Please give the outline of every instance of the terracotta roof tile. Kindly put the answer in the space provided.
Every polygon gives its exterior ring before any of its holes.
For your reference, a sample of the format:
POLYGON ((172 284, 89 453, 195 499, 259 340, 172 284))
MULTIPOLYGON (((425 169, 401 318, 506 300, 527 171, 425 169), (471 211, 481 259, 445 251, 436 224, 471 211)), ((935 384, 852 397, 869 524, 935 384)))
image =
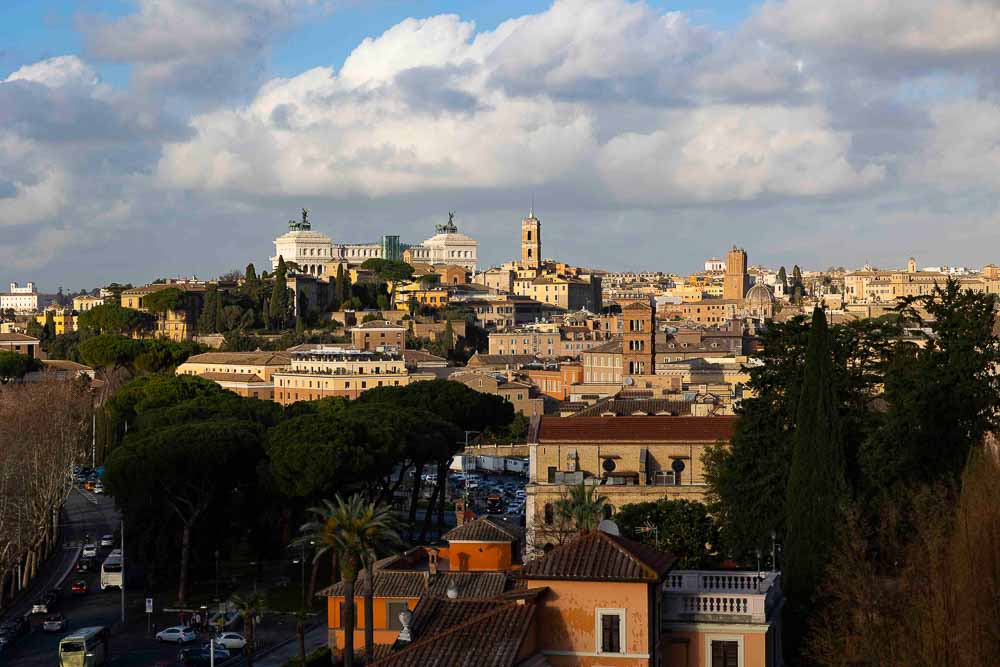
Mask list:
POLYGON ((442 539, 450 542, 455 541, 510 542, 523 540, 524 530, 519 526, 500 518, 487 516, 479 518, 455 528, 443 535, 442 539))
POLYGON ((218 382, 262 383, 265 381, 256 374, 228 372, 202 372, 197 376, 207 380, 218 382))
POLYGON ((24 334, 16 333, 0 333, 0 342, 27 342, 38 343, 39 339, 24 334))
MULTIPOLYGON (((425 595, 445 597, 450 584, 454 582, 460 598, 489 598, 498 596, 507 588, 508 575, 504 572, 443 572, 427 577, 425 571, 400 571, 388 569, 383 569, 375 573, 375 584, 374 597, 383 598, 419 598, 425 595)), ((344 596, 342 581, 320 592, 327 596, 344 596)), ((361 571, 355 584, 356 595, 361 595, 368 577, 361 571)))
POLYGON ((675 559, 673 555, 621 537, 611 535, 602 531, 588 531, 566 544, 555 548, 547 554, 524 565, 518 576, 525 579, 565 579, 595 581, 609 580, 614 581, 644 581, 655 582, 661 580, 670 569, 675 559))
POLYGON ((372 664, 387 667, 514 667, 522 644, 531 626, 535 610, 535 604, 514 601, 469 619, 442 632, 421 639, 372 664))
POLYGON ((682 416, 691 414, 691 402, 679 400, 652 398, 628 398, 610 397, 600 401, 573 414, 571 418, 590 417, 599 417, 607 413, 612 413, 616 416, 632 416, 641 412, 643 416, 664 415, 662 414, 682 416))
POLYGON ((253 365, 276 366, 288 366, 291 362, 291 355, 287 352, 254 351, 256 352, 209 352, 191 356, 184 363, 189 364, 195 363, 229 365, 253 365))
POLYGON ((541 418, 536 442, 563 441, 583 442, 596 441, 688 442, 706 442, 729 441, 738 419, 734 416, 696 417, 690 416, 651 416, 589 417, 577 416, 566 418, 545 416, 541 418))

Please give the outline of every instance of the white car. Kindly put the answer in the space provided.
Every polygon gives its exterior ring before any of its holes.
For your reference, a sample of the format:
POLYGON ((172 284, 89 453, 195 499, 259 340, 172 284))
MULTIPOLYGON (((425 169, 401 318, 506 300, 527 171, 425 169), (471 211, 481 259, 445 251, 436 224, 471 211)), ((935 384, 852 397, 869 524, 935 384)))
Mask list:
POLYGON ((85 544, 82 551, 82 556, 85 558, 95 558, 97 555, 97 546, 94 544, 85 544))
POLYGON ((240 634, 233 632, 222 632, 215 640, 216 644, 231 650, 242 650, 248 641, 240 634))
POLYGON ((93 493, 96 494, 104 494, 104 487, 103 483, 99 482, 98 482, 94 485, 93 489, 93 493))
POLYGON ((114 535, 103 535, 100 540, 100 547, 114 547, 114 535))
POLYGON ((164 629, 156 634, 155 637, 159 642, 172 642, 180 644, 195 641, 198 635, 190 627, 182 626, 173 626, 164 629))

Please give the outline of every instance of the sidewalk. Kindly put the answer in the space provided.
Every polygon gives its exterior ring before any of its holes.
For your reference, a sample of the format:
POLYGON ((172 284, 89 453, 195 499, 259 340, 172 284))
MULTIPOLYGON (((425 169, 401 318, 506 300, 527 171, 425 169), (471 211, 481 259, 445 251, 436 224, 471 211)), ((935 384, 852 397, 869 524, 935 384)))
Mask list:
MULTIPOLYGON (((293 636, 291 640, 279 645, 262 657, 255 657, 254 662, 255 667, 284 667, 287 661, 299 656, 299 644, 297 636, 293 636)), ((325 621, 316 627, 306 632, 305 637, 305 648, 307 656, 311 651, 327 645, 328 637, 328 632, 325 621)))

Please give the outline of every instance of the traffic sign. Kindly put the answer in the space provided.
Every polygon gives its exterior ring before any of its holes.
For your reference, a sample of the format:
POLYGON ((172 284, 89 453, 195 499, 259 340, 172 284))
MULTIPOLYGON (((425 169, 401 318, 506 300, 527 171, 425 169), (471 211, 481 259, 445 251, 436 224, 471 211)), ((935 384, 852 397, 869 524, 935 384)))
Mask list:
POLYGON ((147 614, 153 614, 153 598, 145 598, 145 610, 147 614))

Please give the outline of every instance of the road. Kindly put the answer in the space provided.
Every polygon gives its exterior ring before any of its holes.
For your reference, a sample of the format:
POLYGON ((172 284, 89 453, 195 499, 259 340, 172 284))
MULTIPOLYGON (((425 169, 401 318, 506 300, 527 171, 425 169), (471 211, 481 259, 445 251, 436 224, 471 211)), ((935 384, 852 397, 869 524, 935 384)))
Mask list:
MULTIPOLYGON (((111 643, 111 667, 162 667, 179 665, 178 656, 180 647, 172 644, 158 644, 147 632, 147 618, 143 611, 144 604, 141 591, 129 592, 126 599, 127 623, 121 624, 121 592, 117 589, 100 592, 100 573, 95 572, 78 575, 74 570, 61 585, 64 592, 56 610, 67 617, 69 624, 68 632, 45 633, 40 628, 42 616, 32 616, 32 631, 0 656, 0 665, 23 667, 53 667, 58 664, 58 645, 61 638, 74 629, 90 626, 106 626, 112 628, 111 643), (73 581, 79 578, 86 579, 89 593, 79 597, 72 596, 69 589, 73 581)), ((112 498, 74 489, 65 506, 63 551, 56 557, 47 561, 33 588, 42 591, 55 587, 55 583, 76 563, 85 534, 96 541, 101 535, 114 534, 119 526, 119 516, 112 498)), ((280 636, 281 640, 294 636, 294 619, 270 616, 267 620, 273 634, 280 636)), ((159 610, 150 620, 160 629, 177 622, 177 616, 159 610)), ((8 613, 26 614, 30 609, 33 599, 29 597, 8 613)), ((102 562, 111 548, 101 548, 96 562, 102 562)), ((208 637, 203 634, 196 645, 204 644, 208 637)), ((325 637, 324 628, 316 636, 325 637)), ((128 555, 126 551, 126 570, 128 566, 128 555)), ((310 636, 311 643, 319 642, 310 636)))
MULTIPOLYGON (((129 623, 123 627, 121 623, 121 593, 118 589, 100 590, 100 571, 78 575, 73 571, 62 584, 63 596, 56 610, 68 617, 69 630, 91 626, 112 627, 111 650, 113 667, 142 667, 176 665, 179 649, 173 645, 161 645, 149 638, 146 632, 146 618, 139 608, 143 604, 140 593, 128 595, 129 623), (86 580, 89 593, 79 597, 72 596, 69 589, 73 581, 79 578, 86 580)), ((119 516, 112 498, 74 489, 65 505, 64 550, 62 555, 46 563, 39 590, 48 590, 76 560, 85 535, 89 535, 95 542, 104 534, 114 534, 119 527, 119 516)), ((58 664, 58 643, 67 632, 44 633, 40 628, 42 616, 32 616, 32 632, 23 638, 0 658, 0 665, 23 667, 52 667, 58 664)), ((33 600, 27 599, 13 611, 22 614, 28 611, 33 600)), ((111 548, 101 548, 96 562, 101 563, 111 548)))

